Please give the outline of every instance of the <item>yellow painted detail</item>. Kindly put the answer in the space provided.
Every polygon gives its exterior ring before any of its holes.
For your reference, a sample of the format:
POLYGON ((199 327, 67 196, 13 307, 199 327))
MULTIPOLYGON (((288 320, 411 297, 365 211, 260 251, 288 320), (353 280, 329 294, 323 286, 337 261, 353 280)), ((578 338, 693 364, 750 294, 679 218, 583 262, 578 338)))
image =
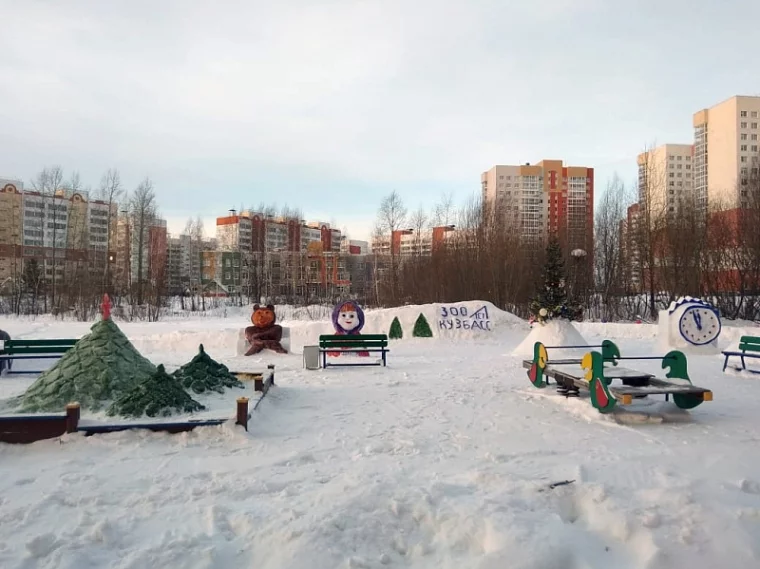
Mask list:
POLYGON ((592 354, 589 352, 584 355, 582 359, 581 364, 582 369, 587 370, 584 377, 589 383, 592 379, 593 371, 593 361, 592 354))
POLYGON ((703 401, 713 401, 713 393, 710 391, 708 391, 703 393, 703 401))
POLYGON ((632 402, 632 395, 629 394, 625 394, 621 396, 620 401, 622 405, 630 405, 632 402))
POLYGON ((544 368, 548 361, 548 354, 545 346, 543 344, 539 346, 538 361, 538 367, 544 368))

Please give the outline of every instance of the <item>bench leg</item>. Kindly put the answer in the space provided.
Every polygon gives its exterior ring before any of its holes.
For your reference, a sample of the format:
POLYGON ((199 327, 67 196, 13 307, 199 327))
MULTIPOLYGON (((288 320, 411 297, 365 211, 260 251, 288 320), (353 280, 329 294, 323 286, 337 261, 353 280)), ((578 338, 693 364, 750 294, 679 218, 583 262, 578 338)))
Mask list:
POLYGON ((746 370, 745 359, 743 355, 741 357, 742 366, 742 370, 746 370))
POLYGON ((723 368, 722 372, 723 370, 725 373, 725 369, 726 369, 729 356, 727 354, 725 357, 723 368))

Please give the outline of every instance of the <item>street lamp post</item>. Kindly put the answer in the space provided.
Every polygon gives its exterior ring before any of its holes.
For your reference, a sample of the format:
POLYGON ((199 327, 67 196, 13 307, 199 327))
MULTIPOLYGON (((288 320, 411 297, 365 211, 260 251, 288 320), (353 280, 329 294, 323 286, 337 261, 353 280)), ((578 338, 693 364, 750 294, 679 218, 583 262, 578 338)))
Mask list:
POLYGON ((571 251, 570 255, 574 258, 574 264, 573 294, 578 302, 581 298, 585 296, 585 288, 581 284, 581 280, 585 285, 585 272, 583 280, 580 278, 579 271, 580 266, 584 265, 584 261, 587 256, 587 252, 583 249, 578 248, 571 251))

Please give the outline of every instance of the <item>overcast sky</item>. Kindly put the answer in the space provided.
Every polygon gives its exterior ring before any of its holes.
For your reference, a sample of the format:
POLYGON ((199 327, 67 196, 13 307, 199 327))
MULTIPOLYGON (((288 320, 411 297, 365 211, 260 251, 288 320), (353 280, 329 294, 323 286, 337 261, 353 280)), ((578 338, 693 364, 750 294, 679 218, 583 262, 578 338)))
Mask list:
POLYGON ((68 1, 0 0, 0 176, 30 180, 42 167, 59 163, 67 173, 78 169, 85 185, 97 186, 104 170, 116 166, 130 190, 146 175, 153 180, 162 213, 176 232, 188 216, 203 215, 209 235, 214 233, 213 218, 231 209, 263 202, 300 207, 308 220, 332 221, 356 238, 367 238, 380 198, 396 188, 410 208, 431 207, 448 191, 460 202, 479 192, 481 172, 496 164, 516 164, 550 158, 596 168, 597 195, 615 171, 628 181, 635 179, 635 155, 649 142, 692 142, 692 113, 736 94, 760 95, 757 41, 760 5, 757 0, 549 0, 191 1, 68 1))

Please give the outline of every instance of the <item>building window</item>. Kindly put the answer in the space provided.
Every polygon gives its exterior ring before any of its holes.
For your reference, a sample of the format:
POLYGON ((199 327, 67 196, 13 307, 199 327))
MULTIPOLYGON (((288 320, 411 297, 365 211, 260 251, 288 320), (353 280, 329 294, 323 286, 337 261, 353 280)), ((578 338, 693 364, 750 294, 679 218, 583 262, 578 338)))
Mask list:
POLYGON ((751 140, 755 141, 758 140, 758 135, 756 134, 752 134, 751 136, 751 140))
POLYGON ((745 133, 743 133, 739 136, 741 136, 741 140, 747 140, 747 134, 745 133))
POLYGON ((751 113, 751 117, 753 118, 757 118, 758 116, 758 112, 756 111, 752 111, 751 113))
POLYGON ((747 123, 746 121, 742 121, 740 124, 740 127, 743 128, 747 128, 747 123))
POLYGON ((670 172, 669 175, 669 177, 673 178, 674 176, 675 178, 675 174, 674 172, 670 172))
POLYGON ((740 111, 740 116, 743 117, 747 117, 747 111, 743 110, 744 111, 740 111))
POLYGON ((747 161, 747 157, 745 156, 741 156, 740 162, 741 161, 742 163, 746 163, 747 161))
POLYGON ((751 147, 751 151, 753 152, 757 152, 758 150, 758 145, 752 145, 751 147))
POLYGON ((748 145, 744 144, 742 146, 741 144, 740 150, 743 151, 747 151, 747 146, 748 145))
POLYGON ((758 128, 758 124, 757 122, 753 122, 752 124, 751 122, 751 129, 756 129, 758 128))

